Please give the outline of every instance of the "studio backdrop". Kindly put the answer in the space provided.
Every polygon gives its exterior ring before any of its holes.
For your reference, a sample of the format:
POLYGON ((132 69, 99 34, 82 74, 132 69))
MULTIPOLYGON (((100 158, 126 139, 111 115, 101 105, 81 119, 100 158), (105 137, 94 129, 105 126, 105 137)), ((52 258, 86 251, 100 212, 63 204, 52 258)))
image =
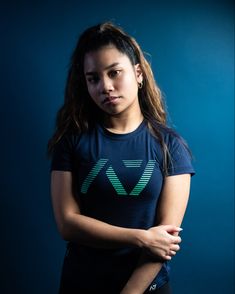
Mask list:
POLYGON ((196 174, 192 179, 191 193, 188 208, 183 222, 182 243, 181 250, 172 261, 171 279, 175 294, 197 294, 234 293, 233 282, 234 228, 233 201, 234 189, 233 185, 234 173, 234 129, 234 76, 233 1, 156 1, 152 0, 142 1, 7 1, 1 4, 0 28, 1 32, 1 153, 1 232, 0 293, 5 294, 11 293, 26 294, 57 293, 62 263, 66 244, 58 233, 53 214, 50 195, 50 163, 46 155, 47 142, 54 130, 56 113, 63 102, 63 96, 69 60, 79 35, 88 26, 104 21, 110 20, 121 26, 139 42, 152 66, 156 80, 164 95, 169 113, 169 123, 185 138, 193 153, 196 174))

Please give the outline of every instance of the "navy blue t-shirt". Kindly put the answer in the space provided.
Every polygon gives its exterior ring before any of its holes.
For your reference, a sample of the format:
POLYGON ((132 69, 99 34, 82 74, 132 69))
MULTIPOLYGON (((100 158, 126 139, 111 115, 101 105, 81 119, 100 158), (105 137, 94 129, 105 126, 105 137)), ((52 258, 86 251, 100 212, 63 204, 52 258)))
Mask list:
MULTIPOLYGON (((135 131, 127 134, 113 134, 98 124, 92 130, 79 135, 67 134, 55 145, 51 166, 51 170, 70 171, 74 174, 75 193, 78 198, 82 214, 116 226, 130 228, 147 229, 155 225, 156 213, 156 206, 162 189, 164 177, 163 170, 163 155, 159 141, 149 130, 144 120, 135 131)), ((103 249, 96 249, 70 242, 70 248, 76 252, 77 272, 77 278, 84 289, 88 287, 91 291, 97 289, 107 280, 109 285, 122 287, 126 283, 136 266, 141 251, 137 248, 103 249), (93 282, 89 282, 91 278, 93 282)), ((194 174, 194 170, 189 153, 178 136, 166 130, 161 130, 164 140, 168 147, 171 157, 171 163, 168 170, 168 176, 187 173, 194 174)), ((166 262, 153 282, 159 289, 169 278, 169 265, 166 262)))

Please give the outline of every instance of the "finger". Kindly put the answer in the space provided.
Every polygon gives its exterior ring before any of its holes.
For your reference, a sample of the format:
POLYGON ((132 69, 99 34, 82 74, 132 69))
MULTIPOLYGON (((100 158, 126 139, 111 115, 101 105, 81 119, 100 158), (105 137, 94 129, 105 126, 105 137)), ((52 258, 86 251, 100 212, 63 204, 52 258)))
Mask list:
POLYGON ((170 248, 170 250, 175 251, 179 251, 180 250, 180 246, 176 244, 177 245, 172 245, 170 248))
POLYGON ((181 237, 177 236, 176 237, 172 237, 172 243, 177 244, 182 242, 182 241, 181 237))
POLYGON ((171 249, 167 250, 167 252, 165 254, 165 256, 172 256, 176 255, 176 251, 172 249, 171 249))
POLYGON ((183 230, 182 228, 172 225, 164 225, 165 229, 168 233, 179 232, 183 230))
POLYGON ((175 256, 176 255, 176 251, 170 250, 170 254, 171 256, 175 256))
POLYGON ((178 239, 178 243, 181 243, 182 241, 181 237, 178 236, 177 239, 178 239))

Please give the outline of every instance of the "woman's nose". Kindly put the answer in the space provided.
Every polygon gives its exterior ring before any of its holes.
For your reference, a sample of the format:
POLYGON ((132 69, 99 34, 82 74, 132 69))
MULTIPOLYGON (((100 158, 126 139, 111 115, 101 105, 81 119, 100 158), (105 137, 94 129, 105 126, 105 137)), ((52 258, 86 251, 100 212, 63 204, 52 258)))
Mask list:
POLYGON ((109 92, 114 90, 114 88, 112 80, 106 77, 105 77, 101 79, 100 82, 100 89, 102 93, 109 93, 109 92))

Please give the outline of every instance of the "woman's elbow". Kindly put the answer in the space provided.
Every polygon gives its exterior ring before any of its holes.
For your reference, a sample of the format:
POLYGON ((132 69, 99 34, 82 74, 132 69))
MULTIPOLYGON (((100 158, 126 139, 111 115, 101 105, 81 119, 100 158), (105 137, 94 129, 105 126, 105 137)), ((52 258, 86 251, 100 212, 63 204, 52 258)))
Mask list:
POLYGON ((64 218, 63 219, 57 220, 57 228, 59 233, 61 237, 64 241, 71 241, 72 236, 71 231, 71 226, 68 220, 64 218))

